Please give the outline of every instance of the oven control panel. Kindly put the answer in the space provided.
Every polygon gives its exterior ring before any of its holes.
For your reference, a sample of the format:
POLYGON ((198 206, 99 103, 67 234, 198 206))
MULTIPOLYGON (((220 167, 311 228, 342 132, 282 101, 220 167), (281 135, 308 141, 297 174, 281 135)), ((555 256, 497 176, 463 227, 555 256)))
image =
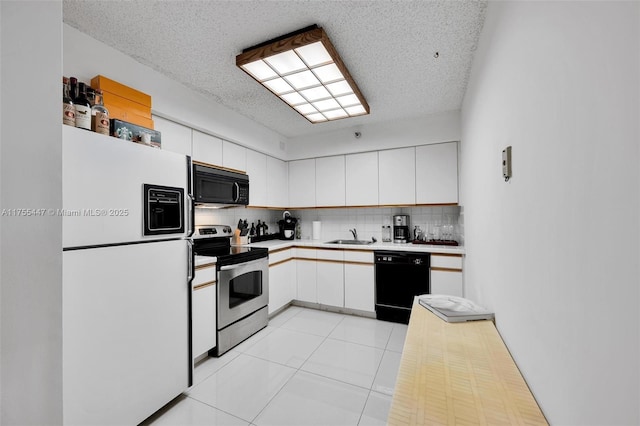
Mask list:
POLYGON ((225 237, 231 237, 233 233, 231 227, 227 225, 200 225, 195 227, 193 238, 202 238, 225 237))

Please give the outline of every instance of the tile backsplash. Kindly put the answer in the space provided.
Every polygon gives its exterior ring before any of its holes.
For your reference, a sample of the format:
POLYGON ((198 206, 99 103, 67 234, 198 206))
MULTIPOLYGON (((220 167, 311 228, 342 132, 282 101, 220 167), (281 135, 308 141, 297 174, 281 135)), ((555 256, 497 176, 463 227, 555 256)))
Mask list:
POLYGON ((356 228, 359 239, 368 240, 375 237, 378 241, 382 241, 382 225, 392 225, 392 215, 403 214, 409 215, 409 223, 412 234, 415 226, 419 225, 422 230, 427 230, 429 226, 447 224, 458 225, 457 229, 462 229, 459 223, 460 213, 460 206, 447 206, 445 207, 420 207, 388 208, 352 208, 318 209, 291 211, 292 215, 301 220, 301 227, 302 239, 310 239, 312 234, 312 221, 321 221, 321 240, 348 239, 354 238, 348 229, 356 228))
MULTIPOLYGON (((290 210, 291 215, 299 219, 302 239, 307 240, 312 238, 312 221, 321 221, 321 240, 348 239, 353 238, 349 230, 355 228, 360 239, 370 239, 374 236, 378 241, 382 240, 382 225, 392 225, 392 216, 396 214, 405 214, 409 215, 411 233, 417 224, 424 232, 437 225, 450 224, 455 225, 456 240, 460 243, 464 243, 464 231, 462 206, 445 206, 444 207, 350 208, 290 210)), ((196 224, 223 224, 235 227, 240 219, 247 219, 249 226, 253 223, 257 224, 258 219, 267 223, 269 227, 268 233, 278 232, 278 221, 282 218, 283 210, 256 209, 241 207, 223 209, 216 209, 196 208, 196 224)))
MULTIPOLYGON (((253 222, 256 226, 258 221, 267 222, 268 228, 267 233, 278 233, 278 222, 282 217, 283 211, 263 209, 256 209, 241 207, 231 207, 222 209, 200 208, 196 208, 195 213, 195 225, 228 225, 235 229, 240 219, 247 221, 250 228, 253 222)), ((292 211, 292 216, 295 216, 292 211)))

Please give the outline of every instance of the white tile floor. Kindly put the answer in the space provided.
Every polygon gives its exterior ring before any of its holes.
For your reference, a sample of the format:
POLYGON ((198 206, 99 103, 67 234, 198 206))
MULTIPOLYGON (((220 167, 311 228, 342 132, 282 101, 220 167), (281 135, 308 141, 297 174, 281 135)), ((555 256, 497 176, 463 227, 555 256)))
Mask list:
POLYGON ((194 375, 194 387, 145 421, 143 425, 327 425, 385 425, 392 397, 407 326, 358 317, 296 307, 290 307, 269 321, 269 326, 219 358, 208 358, 197 365, 194 375))

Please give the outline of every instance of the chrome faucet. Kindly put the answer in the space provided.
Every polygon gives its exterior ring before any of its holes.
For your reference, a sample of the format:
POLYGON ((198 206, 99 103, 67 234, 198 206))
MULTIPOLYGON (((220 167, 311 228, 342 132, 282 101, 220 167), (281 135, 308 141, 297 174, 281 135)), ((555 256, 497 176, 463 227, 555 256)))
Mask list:
POLYGON ((350 229, 348 230, 352 233, 354 240, 358 240, 357 233, 356 229, 354 228, 355 229, 350 229))

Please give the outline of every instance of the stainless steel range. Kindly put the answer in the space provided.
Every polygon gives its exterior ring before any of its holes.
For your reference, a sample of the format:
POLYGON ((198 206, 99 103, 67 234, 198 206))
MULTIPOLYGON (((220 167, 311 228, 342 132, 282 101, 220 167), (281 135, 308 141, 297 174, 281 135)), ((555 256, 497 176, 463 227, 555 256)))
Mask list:
POLYGON ((196 225, 193 237, 194 251, 195 255, 216 257, 217 279, 217 346, 209 354, 215 356, 220 356, 258 331, 267 326, 268 320, 268 297, 269 291, 268 250, 264 248, 256 248, 231 246, 230 241, 232 230, 231 226, 221 225, 196 225))

